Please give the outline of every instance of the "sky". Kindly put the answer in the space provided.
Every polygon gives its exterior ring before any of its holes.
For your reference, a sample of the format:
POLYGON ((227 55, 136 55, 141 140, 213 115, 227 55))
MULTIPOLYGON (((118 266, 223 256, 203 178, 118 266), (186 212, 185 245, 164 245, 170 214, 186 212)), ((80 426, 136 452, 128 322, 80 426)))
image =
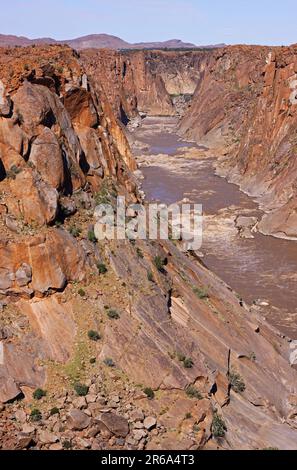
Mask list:
POLYGON ((176 38, 199 45, 223 43, 232 44, 246 43, 250 44, 283 45, 297 43, 297 30, 296 26, 297 0, 130 0, 0 0, 1 12, 0 33, 22 35, 30 38, 47 37, 58 39, 70 39, 88 34, 103 33, 115 35, 129 42, 158 41, 176 38))

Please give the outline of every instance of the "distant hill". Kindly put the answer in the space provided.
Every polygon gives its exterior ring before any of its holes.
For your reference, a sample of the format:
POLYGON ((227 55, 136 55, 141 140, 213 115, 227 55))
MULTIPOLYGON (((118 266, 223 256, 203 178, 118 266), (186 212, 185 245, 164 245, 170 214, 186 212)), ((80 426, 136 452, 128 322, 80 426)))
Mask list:
MULTIPOLYGON (((132 44, 123 40, 118 37, 106 34, 95 34, 68 40, 69 39, 58 41, 51 38, 44 38, 30 39, 22 36, 6 35, 0 34, 0 47, 27 46, 34 44, 67 44, 75 49, 101 48, 118 49, 178 49, 187 49, 199 47, 194 44, 190 43, 186 43, 178 39, 174 39, 161 42, 148 42, 150 43, 143 42, 132 44)), ((225 46, 222 44, 219 45, 199 46, 201 48, 212 48, 225 46)))

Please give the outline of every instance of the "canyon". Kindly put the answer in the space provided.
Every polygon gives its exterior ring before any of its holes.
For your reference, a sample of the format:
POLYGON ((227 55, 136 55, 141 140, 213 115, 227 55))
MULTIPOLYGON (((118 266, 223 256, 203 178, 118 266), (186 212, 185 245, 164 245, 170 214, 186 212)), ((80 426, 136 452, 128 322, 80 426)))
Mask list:
MULTIPOLYGON (((0 449, 94 449, 296 449, 297 426, 296 351, 295 299, 288 306, 282 298, 274 310, 277 294, 268 302, 240 294, 240 285, 231 285, 241 261, 237 257, 230 279, 224 279, 225 261, 219 273, 217 244, 211 239, 218 230, 232 229, 231 244, 250 242, 253 254, 274 236, 275 246, 295 251, 296 228, 295 143, 297 47, 281 48, 238 46, 199 51, 123 51, 87 49, 79 53, 67 46, 54 44, 0 49, 0 423, 0 449), (116 206, 116 196, 125 196, 128 203, 145 202, 145 197, 169 203, 192 195, 202 171, 206 185, 196 195, 206 207, 208 249, 212 246, 213 265, 206 253, 182 252, 178 240, 97 240, 94 231, 94 209, 101 201, 116 206)), ((289 297, 295 281, 292 277, 284 297, 289 297)), ((282 276, 294 275, 294 267, 282 276)), ((264 281, 262 293, 269 291, 264 281)))

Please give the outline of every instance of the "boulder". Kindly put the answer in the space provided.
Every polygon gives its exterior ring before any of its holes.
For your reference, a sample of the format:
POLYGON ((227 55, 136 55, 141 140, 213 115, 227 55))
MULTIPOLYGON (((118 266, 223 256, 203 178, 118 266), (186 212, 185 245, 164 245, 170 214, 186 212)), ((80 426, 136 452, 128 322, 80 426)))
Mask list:
POLYGON ((129 427, 127 419, 122 416, 116 414, 112 412, 107 412, 109 413, 103 413, 95 420, 98 422, 103 424, 111 433, 117 437, 125 437, 128 435, 129 431, 129 427))
POLYGON ((5 117, 10 115, 12 105, 10 97, 7 93, 4 85, 2 81, 0 79, 0 116, 5 116, 5 117))
POLYGON ((89 426, 91 422, 91 418, 86 414, 80 410, 76 409, 72 409, 67 416, 67 427, 71 430, 77 430, 79 431, 85 429, 89 426))
POLYGON ((44 128, 37 138, 34 141, 31 150, 29 161, 34 164, 35 167, 42 177, 42 179, 55 189, 62 189, 64 182, 64 167, 62 154, 58 140, 53 131, 48 128, 44 128))
POLYGON ((147 417, 146 417, 143 424, 144 424, 144 426, 147 430, 151 430, 152 429, 156 426, 157 422, 156 418, 155 418, 151 416, 147 417))

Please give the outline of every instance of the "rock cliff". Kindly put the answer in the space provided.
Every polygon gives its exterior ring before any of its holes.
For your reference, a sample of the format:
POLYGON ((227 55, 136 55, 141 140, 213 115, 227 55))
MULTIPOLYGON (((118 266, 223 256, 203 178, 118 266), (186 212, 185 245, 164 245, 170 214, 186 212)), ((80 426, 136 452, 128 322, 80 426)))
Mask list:
POLYGON ((181 124, 181 131, 210 147, 219 158, 217 164, 218 172, 239 185, 241 189, 258 199, 266 213, 259 226, 262 233, 289 238, 296 238, 296 163, 295 165, 297 104, 296 97, 296 69, 297 51, 296 46, 281 48, 234 46, 214 52, 210 61, 199 81, 191 107, 181 124))
POLYGON ((209 51, 187 51, 182 52, 172 51, 134 51, 118 52, 107 50, 98 51, 94 50, 89 50, 81 53, 82 59, 91 75, 102 84, 115 112, 125 125, 140 114, 172 116, 176 114, 175 100, 182 97, 192 97, 199 78, 210 55, 209 51))

